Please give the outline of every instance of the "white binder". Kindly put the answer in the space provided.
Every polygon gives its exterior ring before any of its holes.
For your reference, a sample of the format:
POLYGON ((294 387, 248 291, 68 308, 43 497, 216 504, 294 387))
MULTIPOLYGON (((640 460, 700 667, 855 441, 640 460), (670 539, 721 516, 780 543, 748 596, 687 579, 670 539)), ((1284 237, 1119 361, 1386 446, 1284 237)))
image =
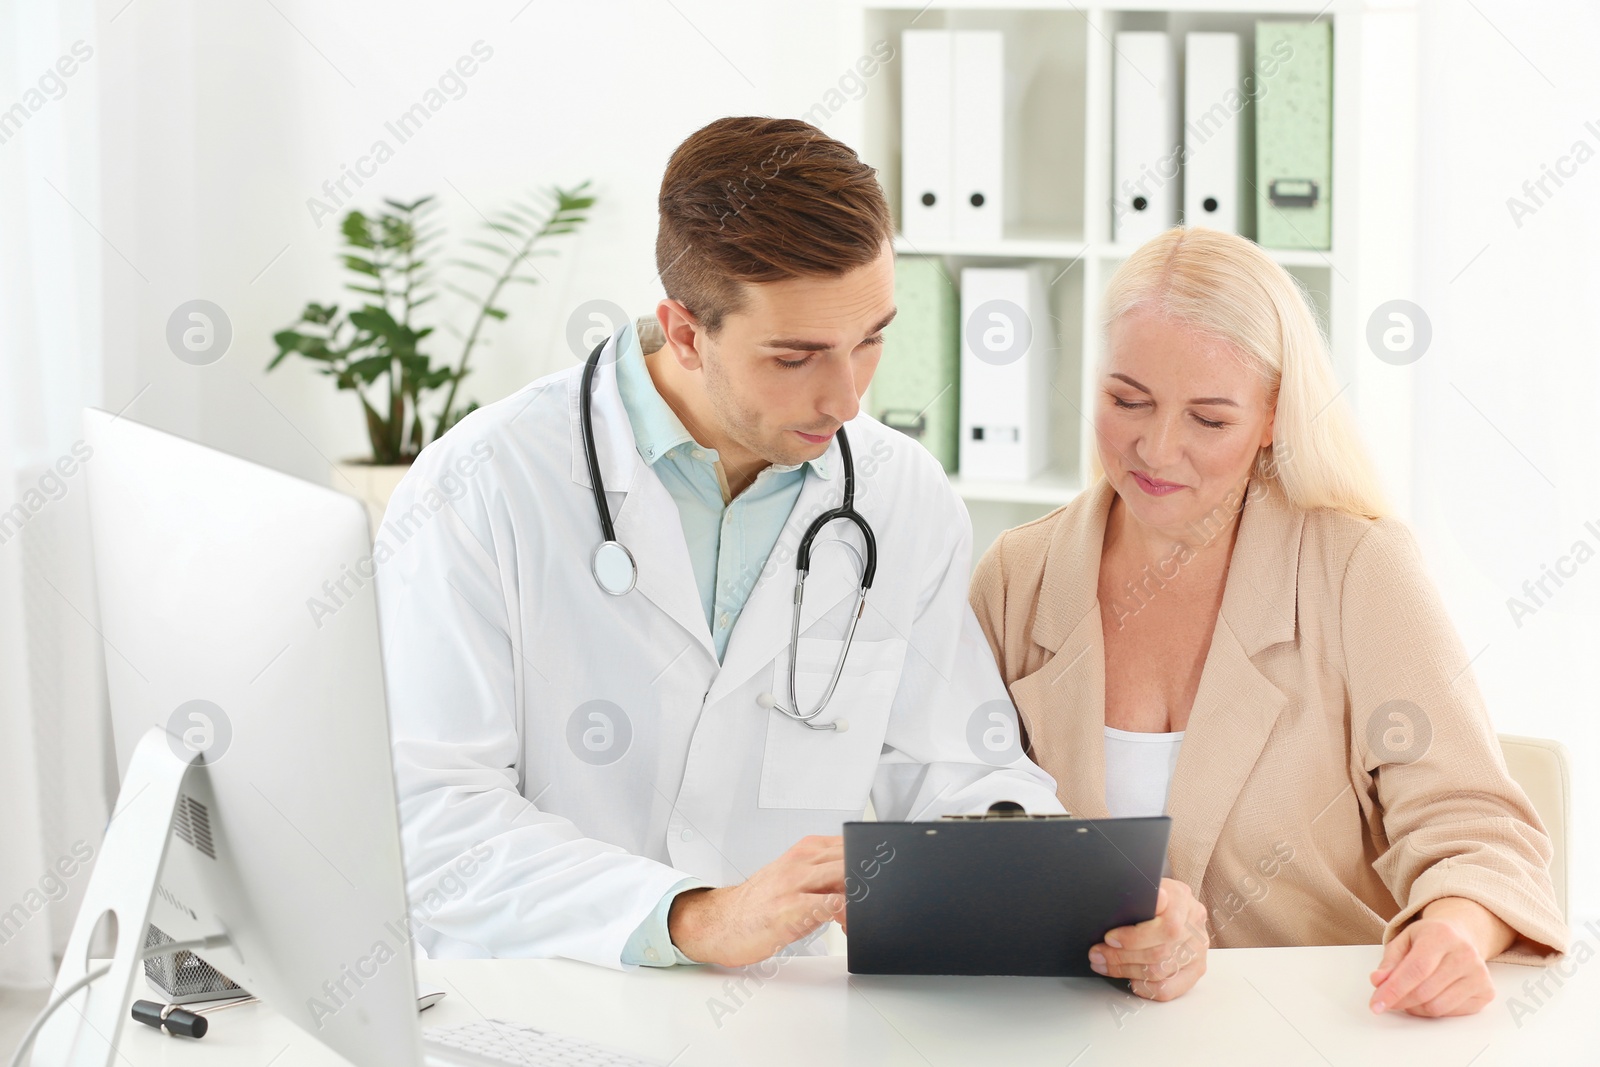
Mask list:
POLYGON ((1008 165, 1008 144, 1013 152, 1018 115, 1006 113, 1005 39, 1002 31, 905 30, 902 36, 903 83, 902 156, 902 232, 909 242, 990 241, 1002 238, 1007 211, 1015 205, 1006 188, 1018 177, 1008 165))
POLYGON ((902 36, 902 233, 911 243, 948 241, 953 232, 951 184, 954 130, 952 109, 954 101, 954 45, 950 30, 905 30, 902 36))
POLYGON ((1241 91, 1240 38, 1236 33, 1192 32, 1186 36, 1184 152, 1184 225, 1204 227, 1241 234, 1247 200, 1243 179, 1247 165, 1243 111, 1246 100, 1241 91))
POLYGON ((1024 481, 1036 476, 1046 465, 1048 456, 1048 405, 1055 348, 1044 267, 1037 265, 1023 268, 968 268, 962 271, 961 368, 959 469, 964 478, 1024 481))
POLYGON ((1182 178, 1176 64, 1171 35, 1162 31, 1119 31, 1115 36, 1113 163, 1113 239, 1119 244, 1138 245, 1177 223, 1182 178))
POLYGON ((1006 137, 1004 39, 1000 31, 953 31, 953 119, 952 188, 953 238, 964 241, 1000 240, 1006 208, 1006 137))

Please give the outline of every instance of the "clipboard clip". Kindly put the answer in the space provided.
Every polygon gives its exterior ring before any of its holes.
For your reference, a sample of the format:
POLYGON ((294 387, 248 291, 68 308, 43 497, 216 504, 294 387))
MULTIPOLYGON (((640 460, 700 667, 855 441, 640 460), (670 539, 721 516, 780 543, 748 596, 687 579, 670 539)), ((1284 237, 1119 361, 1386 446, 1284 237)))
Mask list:
POLYGON ((1057 820, 1070 820, 1075 817, 1068 813, 1029 814, 1019 802, 1004 800, 992 803, 984 814, 947 814, 940 817, 944 820, 957 821, 1027 820, 1034 821, 1057 820))

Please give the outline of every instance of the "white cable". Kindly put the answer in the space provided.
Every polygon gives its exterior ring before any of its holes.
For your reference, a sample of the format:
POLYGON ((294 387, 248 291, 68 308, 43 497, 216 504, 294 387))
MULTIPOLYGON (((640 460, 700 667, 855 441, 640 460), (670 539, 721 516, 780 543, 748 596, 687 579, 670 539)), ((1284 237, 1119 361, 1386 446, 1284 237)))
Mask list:
POLYGON ((112 967, 109 963, 96 970, 88 972, 70 985, 43 1009, 24 1036, 11 1061, 11 1067, 24 1067, 31 1055, 32 1047, 37 1036, 53 1013, 86 986, 108 973, 112 967))
MULTIPOLYGON (((40 1012, 22 1039, 10 1062, 10 1067, 25 1067, 37 1037, 51 1016, 80 991, 109 972, 112 965, 108 963, 100 968, 85 974, 62 991, 40 1012)), ((139 956, 139 962, 158 956, 218 947, 227 943, 226 935, 214 935, 206 938, 185 942, 171 942, 145 949, 139 956)))

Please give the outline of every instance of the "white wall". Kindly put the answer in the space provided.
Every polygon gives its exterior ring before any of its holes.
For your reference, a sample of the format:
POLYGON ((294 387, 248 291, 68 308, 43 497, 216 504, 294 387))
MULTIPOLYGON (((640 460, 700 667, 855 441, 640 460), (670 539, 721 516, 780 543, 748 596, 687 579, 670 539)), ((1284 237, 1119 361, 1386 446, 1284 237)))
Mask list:
POLYGON ((1433 345, 1419 361, 1414 518, 1432 569, 1459 628, 1499 730, 1561 738, 1576 759, 1574 911, 1600 914, 1600 851, 1591 846, 1600 823, 1600 556, 1577 568, 1534 612, 1515 622, 1506 602, 1583 542, 1600 554, 1600 258, 1600 72, 1592 54, 1600 35, 1600 9, 1578 0, 1539 5, 1441 0, 1424 8, 1418 260, 1421 285, 1415 298, 1433 321, 1433 345), (1592 157, 1517 226, 1506 203, 1582 140, 1592 157))
MULTIPOLYGON (((684 135, 724 114, 800 114, 819 101, 856 57, 854 17, 839 3, 759 4, 698 0, 553 4, 543 0, 464 5, 284 2, 222 6, 177 0, 170 5, 134 5, 107 32, 107 54, 126 36, 126 80, 111 90, 131 129, 145 133, 124 146, 132 182, 121 210, 148 284, 123 271, 140 308, 128 314, 147 373, 160 383, 132 412, 306 478, 326 478, 328 461, 364 452, 364 426, 353 393, 338 394, 304 362, 264 374, 273 332, 290 324, 307 299, 347 298, 335 256, 338 220, 347 208, 436 193, 454 237, 478 237, 479 216, 530 188, 593 179, 598 202, 591 223, 558 259, 539 261, 549 283, 511 295, 512 317, 477 354, 464 395, 489 403, 572 358, 565 339, 567 312, 587 299, 606 298, 637 314, 660 297, 654 269, 655 198, 665 160, 684 135), (196 296, 219 303, 233 323, 234 345, 220 363, 196 369, 179 363, 165 349, 162 329, 173 306, 196 296), (386 128, 478 42, 493 53, 413 138, 402 143, 386 128), (334 216, 315 223, 306 201, 368 153, 379 138, 395 152, 334 216)), ((830 133, 847 129, 853 104, 830 122, 830 133)), ((446 296, 438 304, 459 317, 461 302, 446 296)), ((436 346, 435 358, 456 354, 450 341, 436 346)))
MULTIPOLYGON (((715 116, 738 113, 801 114, 826 97, 862 49, 849 0, 797 3, 697 0, 461 5, 292 0, 232 5, 104 0, 97 57, 110 128, 101 228, 118 253, 106 255, 107 404, 116 407, 139 394, 130 414, 311 479, 327 477, 327 461, 364 450, 357 403, 299 365, 264 375, 272 332, 290 322, 306 299, 338 296, 334 221, 315 226, 305 205, 479 39, 494 55, 362 191, 362 201, 439 193, 458 237, 488 208, 527 187, 592 177, 600 200, 589 228, 547 272, 550 283, 520 295, 493 348, 482 352, 467 394, 487 402, 574 358, 565 343, 566 311, 593 297, 642 311, 654 300, 654 201, 663 162, 683 136, 715 116), (175 305, 198 296, 220 303, 233 322, 234 346, 215 366, 190 368, 165 349, 164 322, 175 305)), ((1600 550, 1600 498, 1595 307, 1600 158, 1590 161, 1518 228, 1505 202, 1581 138, 1600 151, 1600 75, 1591 58, 1600 16, 1577 0, 1533 8, 1502 0, 1431 0, 1424 5, 1421 145, 1367 146, 1367 150, 1420 151, 1419 286, 1413 295, 1433 320, 1433 347, 1414 367, 1418 412, 1414 514, 1420 535, 1501 729, 1560 737, 1575 751, 1581 830, 1599 826, 1600 556, 1518 627, 1505 603, 1582 538, 1600 550)), ((1600 913, 1600 858, 1582 850, 1573 876, 1578 910, 1600 913)), ((857 142, 860 103, 846 100, 828 130, 857 142)), ((92 199, 93 175, 65 176, 65 190, 92 199)))

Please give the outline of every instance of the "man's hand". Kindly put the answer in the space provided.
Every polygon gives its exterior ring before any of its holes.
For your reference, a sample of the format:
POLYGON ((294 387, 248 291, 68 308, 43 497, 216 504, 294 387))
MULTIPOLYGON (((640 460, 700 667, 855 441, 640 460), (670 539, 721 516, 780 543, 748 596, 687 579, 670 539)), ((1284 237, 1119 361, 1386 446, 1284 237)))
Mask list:
POLYGON ((1415 1016, 1432 1017, 1473 1014, 1494 1000, 1495 989, 1484 960, 1505 951, 1516 938, 1510 927, 1482 906, 1464 898, 1441 898, 1430 903, 1417 918, 1404 928, 1387 944, 1378 969, 1369 978, 1377 988, 1368 1005, 1376 1015, 1388 1010, 1402 1010, 1415 1016))
POLYGON ((1159 889, 1155 917, 1145 922, 1108 931, 1103 942, 1090 949, 1091 968, 1101 975, 1129 979, 1134 994, 1156 1001, 1169 1001, 1189 990, 1204 973, 1209 939, 1205 930, 1206 912, 1186 883, 1163 877, 1159 889))
POLYGON ((735 967, 767 959, 787 945, 836 918, 843 922, 845 905, 843 844, 841 836, 807 836, 741 884, 725 888, 688 890, 674 898, 667 923, 673 944, 694 961, 735 967))

